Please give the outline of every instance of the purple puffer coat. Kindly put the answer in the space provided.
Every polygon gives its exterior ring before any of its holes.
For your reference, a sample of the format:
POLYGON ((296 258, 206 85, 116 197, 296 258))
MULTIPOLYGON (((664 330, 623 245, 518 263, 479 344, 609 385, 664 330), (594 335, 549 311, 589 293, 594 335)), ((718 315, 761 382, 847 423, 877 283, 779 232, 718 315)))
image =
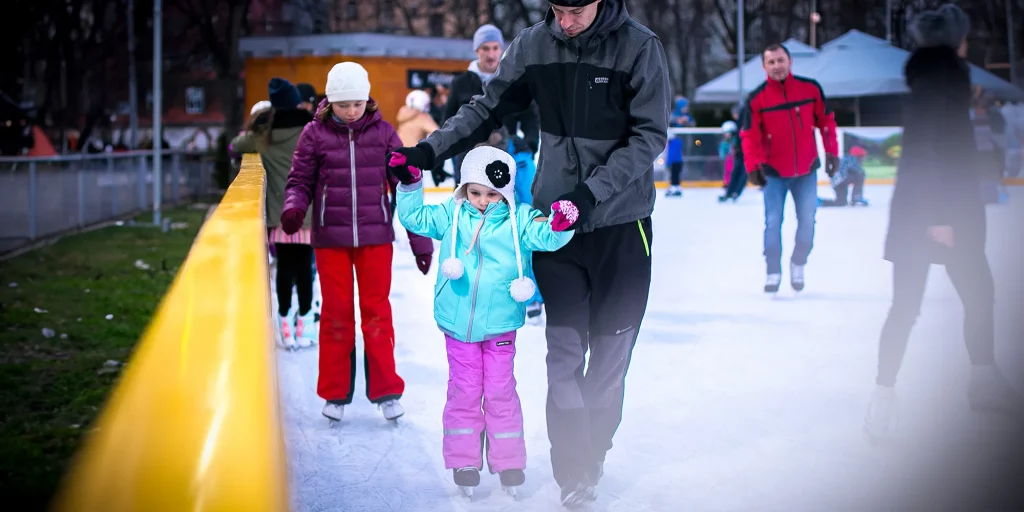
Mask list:
MULTIPOLYGON (((312 200, 312 245, 318 248, 341 247, 356 247, 387 244, 395 240, 390 194, 395 194, 399 179, 387 171, 386 159, 389 152, 403 146, 393 125, 383 120, 379 111, 374 111, 355 122, 347 125, 329 116, 326 121, 315 120, 306 125, 297 143, 286 185, 283 211, 295 209, 305 212, 312 200)), ((432 239, 408 233, 411 246, 415 255, 431 254, 434 249, 432 239)))

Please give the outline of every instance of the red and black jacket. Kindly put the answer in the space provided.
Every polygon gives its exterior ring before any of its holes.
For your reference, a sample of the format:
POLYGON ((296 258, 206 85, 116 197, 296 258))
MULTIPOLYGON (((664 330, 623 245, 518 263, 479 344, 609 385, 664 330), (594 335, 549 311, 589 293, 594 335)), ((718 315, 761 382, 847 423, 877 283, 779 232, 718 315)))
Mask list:
POLYGON ((826 156, 838 156, 838 147, 834 114, 827 107, 821 85, 814 79, 791 75, 782 82, 769 79, 750 94, 740 133, 746 168, 750 172, 764 165, 766 174, 782 177, 802 176, 816 171, 822 164, 819 158, 814 130, 818 128, 821 132, 826 156))

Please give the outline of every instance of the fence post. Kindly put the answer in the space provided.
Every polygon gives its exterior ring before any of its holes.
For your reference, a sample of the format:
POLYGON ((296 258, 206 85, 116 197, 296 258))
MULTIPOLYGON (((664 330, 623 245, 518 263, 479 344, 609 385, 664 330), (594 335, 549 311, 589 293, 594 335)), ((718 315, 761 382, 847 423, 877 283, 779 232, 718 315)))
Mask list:
POLYGON ((174 152, 176 153, 172 153, 172 192, 173 202, 177 205, 180 201, 180 189, 179 191, 180 183, 180 153, 174 152))
POLYGON ((37 219, 37 162, 33 160, 29 164, 29 236, 31 240, 35 240, 38 234, 37 219))
POLYGON ((78 162, 77 177, 79 221, 79 227, 83 227, 87 224, 86 219, 86 209, 85 172, 84 167, 87 161, 83 159, 78 162))
POLYGON ((137 206, 140 211, 147 209, 147 200, 146 179, 147 169, 145 156, 138 156, 137 189, 137 206))
POLYGON ((117 182, 113 157, 108 155, 107 160, 107 170, 110 181, 110 188, 112 196, 111 213, 112 216, 117 216, 118 212, 118 207, 119 186, 117 182))

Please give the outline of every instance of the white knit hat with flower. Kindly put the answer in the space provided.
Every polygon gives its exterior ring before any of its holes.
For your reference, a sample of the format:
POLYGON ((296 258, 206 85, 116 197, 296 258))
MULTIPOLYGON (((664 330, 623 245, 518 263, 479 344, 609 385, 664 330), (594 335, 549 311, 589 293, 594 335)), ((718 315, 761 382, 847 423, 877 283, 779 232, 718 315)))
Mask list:
MULTIPOLYGON (((526 302, 534 295, 536 286, 532 279, 524 275, 514 192, 516 169, 515 159, 506 152, 491 146, 480 146, 468 152, 463 161, 461 171, 462 185, 454 192, 455 207, 452 230, 451 255, 441 264, 441 273, 450 280, 460 279, 464 274, 464 265, 456 255, 459 219, 463 203, 467 201, 466 184, 478 184, 491 188, 499 192, 509 205, 513 242, 519 277, 512 281, 509 291, 513 299, 519 302, 526 302)), ((472 250, 480 230, 484 226, 482 221, 466 253, 472 250)))

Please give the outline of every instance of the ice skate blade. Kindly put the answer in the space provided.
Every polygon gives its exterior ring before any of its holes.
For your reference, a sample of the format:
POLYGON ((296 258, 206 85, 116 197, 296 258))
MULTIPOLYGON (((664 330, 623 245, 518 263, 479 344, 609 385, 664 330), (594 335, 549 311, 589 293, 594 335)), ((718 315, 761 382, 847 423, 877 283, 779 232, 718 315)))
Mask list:
POLYGON ((464 486, 459 486, 459 490, 462 495, 467 498, 471 500, 473 497, 474 491, 474 487, 464 486))
POLYGON ((517 492, 519 486, 502 486, 502 490, 512 498, 516 501, 518 499, 517 492))
POLYGON ((597 500, 596 489, 592 487, 581 486, 568 494, 562 500, 562 505, 567 508, 574 509, 579 509, 597 500))

